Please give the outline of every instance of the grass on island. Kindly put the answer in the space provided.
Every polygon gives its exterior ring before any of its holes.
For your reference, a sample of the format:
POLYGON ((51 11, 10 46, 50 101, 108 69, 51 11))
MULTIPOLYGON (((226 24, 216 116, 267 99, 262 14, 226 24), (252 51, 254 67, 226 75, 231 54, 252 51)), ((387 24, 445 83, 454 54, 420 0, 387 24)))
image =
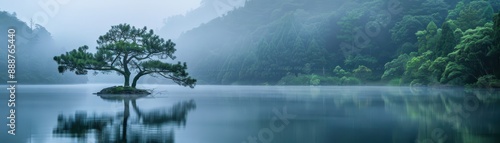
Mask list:
POLYGON ((132 87, 124 86, 115 86, 111 87, 105 88, 95 94, 144 94, 148 95, 151 94, 151 93, 144 89, 137 89, 132 87))

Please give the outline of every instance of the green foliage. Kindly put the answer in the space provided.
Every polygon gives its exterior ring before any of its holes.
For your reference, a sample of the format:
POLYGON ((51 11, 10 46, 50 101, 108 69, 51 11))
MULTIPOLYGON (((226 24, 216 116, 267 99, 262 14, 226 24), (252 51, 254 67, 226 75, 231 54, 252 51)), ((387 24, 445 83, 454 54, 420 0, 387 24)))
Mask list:
MULTIPOLYGON (((260 40, 256 49, 256 61, 252 63, 248 63, 253 70, 262 71, 259 73, 254 73, 256 78, 252 80, 260 80, 264 79, 270 81, 277 80, 288 73, 297 74, 307 74, 318 73, 322 69, 327 66, 327 62, 329 58, 328 53, 324 46, 322 41, 310 36, 300 36, 305 32, 301 32, 305 25, 294 22, 297 15, 287 14, 281 21, 271 24, 277 27, 276 32, 271 34, 273 34, 272 38, 260 40)), ((241 69, 236 69, 242 71, 251 70, 246 66, 242 66, 241 69)), ((232 63, 227 67, 232 67, 241 64, 237 62, 232 63)), ((238 61, 239 56, 231 57, 232 61, 238 61)), ((243 57, 247 56, 246 52, 241 54, 243 57)), ((226 66, 221 68, 226 69, 226 66)), ((222 71, 225 72, 232 72, 230 71, 222 71)), ((231 81, 239 78, 237 77, 231 81)))
POLYGON ((314 74, 308 75, 300 75, 296 76, 292 74, 288 74, 288 75, 284 77, 278 81, 278 85, 311 85, 315 86, 320 85, 359 85, 363 82, 361 80, 355 77, 352 77, 344 76, 340 78, 339 77, 323 76, 318 75, 314 74))
POLYGON ((363 8, 363 6, 359 6, 355 8, 347 11, 346 10, 345 15, 336 23, 341 27, 340 30, 339 35, 338 33, 337 38, 348 42, 352 42, 354 39, 352 35, 355 35, 357 30, 362 30, 363 26, 352 24, 361 21, 366 12, 363 8))
POLYGON ((463 30, 472 29, 476 28, 476 27, 484 25, 487 21, 491 20, 493 15, 493 9, 489 2, 485 1, 473 1, 469 3, 464 5, 460 5, 458 8, 459 4, 454 11, 456 15, 457 10, 458 12, 459 10, 458 15, 456 19, 459 27, 463 30))
POLYGON ((358 55, 354 56, 349 56, 344 62, 346 66, 348 69, 352 69, 357 68, 358 65, 372 65, 376 63, 377 63, 377 59, 371 56, 363 55, 358 55))
POLYGON ((428 33, 431 35, 435 35, 436 34, 438 29, 436 24, 432 21, 427 25, 427 29, 426 27, 428 33))
POLYGON ((480 88, 499 88, 500 86, 500 81, 496 76, 492 75, 484 75, 486 76, 479 77, 476 83, 470 85, 470 86, 480 88))
POLYGON ((301 75, 297 76, 290 74, 286 76, 279 80, 278 83, 280 85, 309 85, 310 78, 308 78, 308 76, 301 75))
POLYGON ((402 82, 415 86, 434 84, 441 84, 462 85, 474 83, 482 76, 497 72, 499 60, 497 55, 492 45, 493 41, 493 24, 487 22, 491 19, 492 11, 491 5, 485 1, 473 1, 469 2, 458 2, 454 9, 449 11, 447 18, 448 20, 442 24, 441 29, 437 29, 436 24, 430 21, 425 30, 421 30, 416 33, 418 41, 418 53, 414 53, 412 58, 407 62, 404 75, 402 77, 402 82))
POLYGON ((447 54, 453 51, 453 49, 458 42, 459 42, 461 35, 456 35, 455 30, 457 27, 452 20, 449 20, 444 23, 443 24, 441 28, 441 36, 439 36, 436 47, 437 48, 433 49, 435 52, 435 57, 443 56, 447 56, 447 54))
POLYGON ((403 79, 402 79, 404 83, 418 84, 426 85, 430 83, 430 79, 429 76, 432 72, 428 70, 431 64, 430 57, 433 53, 431 51, 427 51, 422 54, 423 55, 412 57, 406 64, 405 71, 403 79))
POLYGON ((439 82, 440 82, 441 78, 442 78, 442 74, 446 68, 447 65, 449 61, 449 58, 447 57, 438 57, 432 62, 428 70, 432 72, 432 73, 433 74, 429 75, 432 81, 439 82))
MULTIPOLYGON (((492 40, 493 40, 493 44, 490 50, 487 55, 488 57, 492 57, 492 59, 491 60, 495 62, 500 63, 500 13, 496 15, 495 14, 494 20, 492 40), (498 58, 493 58, 493 57, 497 57, 498 58)), ((493 70, 494 74, 495 72, 496 77, 500 77, 500 66, 495 66, 493 70)))
MULTIPOLYGON (((442 25, 442 34, 438 37, 438 43, 436 48, 432 49, 435 53, 428 51, 414 57, 407 63, 405 71, 405 76, 403 76, 403 82, 413 85, 426 85, 440 83, 440 84, 461 85, 469 84, 478 87, 482 87, 490 82, 496 83, 496 76, 490 76, 498 73, 498 66, 500 63, 494 44, 494 23, 486 23, 482 26, 467 30, 463 32, 455 26, 454 21, 449 20, 442 25)), ((420 36, 425 35, 427 30, 420 34, 420 36)), ((422 46, 420 50, 425 50, 426 47, 422 46)), ((426 40, 421 40, 421 42, 428 42, 426 40)), ((419 43, 425 45, 429 43, 419 43)))
POLYGON ((408 54, 412 52, 416 52, 418 51, 418 47, 417 44, 408 42, 404 43, 401 47, 402 48, 399 48, 397 53, 400 54, 408 54))
POLYGON ((360 85, 362 83, 361 80, 355 77, 349 77, 343 76, 345 77, 340 78, 340 81, 341 85, 360 85))
POLYGON ((469 74, 468 68, 462 65, 458 64, 454 62, 449 62, 446 66, 446 67, 442 75, 442 77, 440 80, 441 83, 446 83, 453 84, 458 85, 456 84, 466 83, 467 77, 469 74), (454 82, 449 82, 452 81, 454 82))
POLYGON ((346 71, 339 66, 336 66, 333 71, 333 75, 336 77, 341 77, 350 75, 351 74, 347 71, 346 71))
POLYGON ((362 80, 367 80, 372 78, 372 70, 369 68, 363 65, 359 65, 361 66, 357 66, 359 67, 353 70, 353 72, 354 77, 355 77, 362 80))
POLYGON ((494 45, 497 49, 500 48, 500 14, 499 12, 496 16, 495 14, 494 21, 493 29, 494 31, 493 36, 494 44, 496 45, 494 45))
POLYGON ((147 95, 151 93, 146 90, 142 89, 137 89, 132 87, 126 86, 115 86, 111 87, 105 88, 96 94, 142 94, 147 95))
POLYGON ((319 76, 317 75, 311 75, 309 83, 311 84, 309 85, 319 85, 321 81, 319 76))
POLYGON ((169 40, 165 40, 154 34, 152 30, 147 31, 147 27, 141 28, 136 28, 127 24, 120 24, 111 28, 105 35, 100 36, 97 42, 96 53, 87 52, 89 46, 83 46, 61 55, 53 58, 59 66, 58 69, 61 74, 67 71, 74 71, 78 75, 86 75, 88 70, 94 70, 96 74, 98 70, 104 73, 112 71, 124 76, 125 79, 124 86, 130 86, 130 78, 132 72, 138 73, 133 78, 131 87, 135 88, 137 82, 142 76, 150 74, 156 76, 160 76, 164 78, 169 79, 180 85, 185 86, 194 87, 196 80, 190 77, 186 71, 187 67, 186 63, 180 63, 174 64, 163 62, 162 60, 175 59, 173 53, 177 50, 174 48, 175 44, 169 40))
POLYGON ((437 37, 440 37, 441 31, 442 30, 438 30, 436 25, 435 23, 431 21, 427 26, 426 30, 418 31, 416 34, 418 41, 418 52, 421 53, 425 52, 429 50, 434 50, 434 46, 435 48, 437 44, 437 37))
POLYGON ((381 78, 383 79, 381 80, 390 80, 394 78, 399 78, 404 74, 405 70, 406 64, 410 59, 411 57, 407 54, 401 54, 403 55, 399 55, 398 58, 395 59, 390 62, 386 63, 384 67, 385 67, 385 69, 384 73, 381 78))
POLYGON ((455 5, 455 8, 448 11, 448 15, 446 19, 449 20, 453 19, 457 19, 458 18, 460 13, 463 8, 464 10, 465 4, 463 1, 461 1, 459 2, 455 5))
POLYGON ((339 77, 332 77, 326 76, 328 77, 324 77, 319 81, 321 81, 320 84, 323 85, 341 85, 341 81, 339 77))
POLYGON ((290 74, 284 77, 279 81, 278 82, 279 85, 320 85, 323 77, 321 77, 317 75, 312 74, 310 75, 300 75, 296 76, 292 74, 290 74))
MULTIPOLYGON (((416 42, 416 39, 412 39, 413 36, 416 31, 421 28, 423 24, 413 16, 405 16, 402 21, 396 23, 396 24, 391 30, 391 35, 392 41, 393 41, 399 44, 403 44, 403 42, 407 42, 411 43, 416 42), (409 29, 412 28, 414 29, 409 29)), ((429 19, 428 21, 424 23, 428 23, 429 19)))
POLYGON ((404 15, 430 15, 434 17, 436 19, 443 19, 447 14, 447 9, 449 6, 449 4, 442 0, 401 0, 401 5, 406 9, 402 11, 404 15))
POLYGON ((400 78, 393 78, 395 79, 391 79, 390 82, 389 80, 387 85, 392 86, 398 86, 402 85, 401 80, 400 78))
POLYGON ((399 44, 402 44, 406 42, 413 43, 417 42, 417 38, 415 37, 415 33, 420 30, 426 28, 426 27, 431 21, 435 21, 435 20, 432 16, 424 15, 420 15, 416 16, 412 15, 405 15, 402 19, 402 20, 396 23, 394 27, 390 30, 391 34, 391 39, 395 42, 399 44))
POLYGON ((455 48, 454 52, 450 53, 450 57, 454 59, 457 62, 464 64, 468 67, 476 69, 476 73, 481 73, 485 66, 494 66, 496 65, 491 65, 486 61, 488 57, 487 54, 491 48, 492 43, 492 39, 493 40, 491 36, 493 31, 491 22, 483 27, 478 27, 474 29, 470 29, 466 31, 463 35, 459 44, 455 48))
MULTIPOLYGON (((377 67, 382 66, 385 62, 389 61, 392 55, 397 52, 397 46, 392 42, 386 42, 390 40, 390 36, 389 29, 400 19, 402 15, 396 14, 392 14, 386 11, 381 11, 387 9, 391 2, 382 0, 377 0, 373 1, 349 1, 338 10, 340 18, 336 23, 339 27, 339 31, 335 34, 339 43, 333 46, 339 47, 339 53, 341 53, 344 61, 343 67, 351 70, 357 68, 358 65, 364 65, 374 70, 374 73, 380 74, 382 69, 377 67), (381 50, 386 51, 387 52, 373 52, 381 50)), ((391 12, 398 13, 400 11, 391 9, 391 12)), ((335 59, 342 60, 341 58, 337 58, 335 59)))

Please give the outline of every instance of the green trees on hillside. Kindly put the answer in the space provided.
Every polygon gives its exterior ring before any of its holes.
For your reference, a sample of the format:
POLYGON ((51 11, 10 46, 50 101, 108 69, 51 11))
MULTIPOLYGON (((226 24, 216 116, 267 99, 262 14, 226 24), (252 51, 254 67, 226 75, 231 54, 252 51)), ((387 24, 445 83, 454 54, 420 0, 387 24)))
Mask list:
MULTIPOLYGON (((388 81, 394 79, 401 79, 400 84, 415 85, 468 85, 481 87, 490 86, 498 86, 498 69, 500 64, 498 52, 498 46, 495 46, 495 32, 494 25, 499 23, 491 19, 494 19, 492 2, 475 0, 471 1, 464 1, 462 0, 449 10, 446 17, 443 21, 433 18, 427 18, 430 20, 425 28, 420 25, 420 30, 415 32, 417 49, 408 53, 408 55, 403 54, 385 65, 385 71, 381 79, 388 81), (440 27, 437 27, 437 23, 442 23, 440 27)), ((403 21, 396 24, 392 31, 393 41, 400 43, 403 41, 412 43, 411 39, 400 40, 402 26, 410 18, 403 18, 403 21)), ((418 23, 417 20, 413 20, 413 23, 418 23)))
MULTIPOLYGON (((479 26, 483 26, 486 22, 491 21, 494 11, 490 3, 486 1, 482 1, 476 0, 477 1, 472 1, 467 4, 463 4, 463 2, 462 2, 456 7, 454 11, 458 12, 458 15, 456 17, 457 24, 460 26, 459 28, 464 31, 468 29, 473 29, 479 26)), ((448 18, 453 19, 453 16, 448 18)))
POLYGON ((411 57, 407 54, 401 54, 403 55, 399 55, 398 58, 395 59, 389 62, 384 65, 385 70, 381 78, 382 80, 387 81, 394 79, 399 80, 401 80, 398 78, 401 78, 405 71, 406 65, 408 61, 409 61, 411 57))
POLYGON ((179 38, 185 52, 196 51, 198 56, 186 57, 186 61, 193 63, 192 73, 198 76, 204 83, 219 84, 283 84, 334 85, 359 84, 382 81, 404 85, 473 85, 481 79, 481 82, 493 81, 499 77, 498 66, 493 65, 498 63, 498 39, 498 22, 493 22, 493 15, 500 5, 495 1, 473 0, 399 0, 397 4, 387 0, 359 1, 335 0, 331 1, 318 0, 314 1, 300 0, 274 1, 253 0, 247 2, 246 6, 238 9, 184 34, 179 38), (206 33, 222 33, 216 36, 206 33), (197 47, 204 47, 200 51, 197 47))
POLYGON ((394 27, 391 28, 391 35, 392 41, 396 43, 397 44, 401 45, 405 43, 413 43, 417 42, 417 40, 415 36, 414 36, 416 32, 420 30, 425 28, 429 22, 434 21, 434 20, 435 19, 430 16, 424 15, 426 16, 421 16, 405 15, 402 20, 396 23, 394 27))
POLYGON ((436 50, 435 54, 435 57, 445 57, 448 53, 452 52, 455 46, 459 41, 462 35, 461 34, 461 30, 458 30, 456 24, 454 24, 452 20, 448 21, 444 22, 442 26, 441 27, 441 34, 437 40, 436 46, 437 47, 433 49, 436 50), (441 52, 436 52, 439 50, 441 52))
MULTIPOLYGON (((500 86, 498 78, 499 68, 500 63, 497 42, 493 39, 498 38, 494 25, 498 25, 499 21, 489 22, 480 26, 472 27, 479 21, 471 21, 467 22, 463 20, 450 19, 444 22, 440 29, 436 29, 438 34, 431 34, 436 28, 431 21, 426 30, 420 31, 416 33, 418 38, 419 50, 411 54, 411 57, 406 64, 399 64, 405 66, 405 73, 401 76, 403 83, 414 85, 432 85, 436 84, 459 85, 468 85, 482 87, 496 87, 500 86)), ((388 62, 386 67, 386 71, 383 77, 386 77, 395 71, 388 62)), ((470 4, 463 7, 473 7, 475 3, 471 2, 470 4)), ((398 58, 389 63, 395 63, 402 60, 398 58)), ((466 16, 462 15, 457 16, 457 19, 466 16)), ((490 18, 479 18, 483 20, 490 18)), ((468 11, 466 9, 461 11, 468 11)))

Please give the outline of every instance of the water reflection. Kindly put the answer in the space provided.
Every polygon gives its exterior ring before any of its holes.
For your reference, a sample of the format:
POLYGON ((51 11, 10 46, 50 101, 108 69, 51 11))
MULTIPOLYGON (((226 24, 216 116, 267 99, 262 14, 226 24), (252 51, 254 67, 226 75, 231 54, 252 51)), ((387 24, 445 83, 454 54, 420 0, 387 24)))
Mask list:
MULTIPOLYGON (((70 115, 59 115, 57 126, 53 123, 50 128, 56 137, 62 137, 74 139, 69 142, 174 142, 174 135, 177 142, 211 142, 224 143, 245 142, 250 143, 256 138, 258 142, 271 140, 271 135, 267 136, 264 131, 271 128, 270 122, 277 126, 283 125, 283 129, 272 133, 272 142, 301 143, 305 142, 316 143, 338 142, 343 143, 362 143, 367 142, 386 143, 497 143, 500 139, 500 90, 470 90, 458 88, 443 89, 394 87, 266 87, 223 87, 217 88, 211 87, 199 91, 179 92, 171 91, 171 95, 184 95, 174 99, 196 99, 196 103, 192 101, 179 102, 164 108, 150 108, 161 103, 172 102, 171 98, 159 98, 152 100, 146 100, 141 97, 101 96, 104 100, 118 103, 120 110, 117 114, 99 114, 84 112, 77 112, 70 115), (281 113, 286 106, 287 113, 297 115, 286 125, 280 120, 273 120, 273 117, 280 117, 274 111, 275 107, 281 113), (186 118, 189 113, 189 124, 186 128, 186 118), (182 132, 176 131, 178 127, 185 127, 182 132), (198 108, 196 112, 192 112, 197 105, 204 108, 198 108)), ((104 108, 96 106, 97 110, 104 108)))
MULTIPOLYGON (((496 89, 492 90, 453 88, 441 89, 437 88, 377 87, 348 87, 349 90, 338 88, 331 88, 313 87, 311 88, 295 89, 283 88, 280 94, 293 96, 286 96, 288 100, 301 100, 295 106, 289 101, 284 105, 290 108, 289 112, 297 114, 297 119, 292 121, 292 126, 279 134, 287 134, 282 138, 274 138, 274 142, 326 142, 359 143, 369 142, 382 143, 481 143, 500 143, 500 90, 496 89), (313 93, 319 94, 315 96, 303 96, 313 93)), ((269 122, 263 122, 261 126, 266 126, 269 122)))
MULTIPOLYGON (((402 121, 415 121, 414 125, 404 124, 399 125, 401 130, 415 125, 416 131, 416 137, 415 142, 420 143, 437 143, 446 142, 469 143, 492 143, 500 141, 499 123, 500 119, 498 99, 500 91, 496 90, 478 90, 456 89, 436 89, 424 88, 422 89, 412 89, 409 95, 399 93, 382 95, 385 104, 387 109, 399 116, 402 121)), ((397 137, 401 134, 396 131, 393 136, 397 137)))
POLYGON ((94 114, 89 115, 87 112, 83 111, 77 112, 72 116, 58 115, 57 126, 53 130, 53 134, 57 137, 68 137, 73 138, 81 142, 97 142, 110 143, 114 142, 121 143, 134 142, 174 143, 174 128, 186 125, 187 114, 196 108, 196 103, 192 100, 179 102, 168 108, 161 108, 150 110, 141 110, 137 104, 137 100, 146 96, 128 96, 102 95, 101 98, 108 101, 119 102, 123 102, 123 112, 118 113, 115 115, 104 114, 100 115, 94 114), (132 116, 130 112, 130 104, 131 104, 136 116, 132 116))

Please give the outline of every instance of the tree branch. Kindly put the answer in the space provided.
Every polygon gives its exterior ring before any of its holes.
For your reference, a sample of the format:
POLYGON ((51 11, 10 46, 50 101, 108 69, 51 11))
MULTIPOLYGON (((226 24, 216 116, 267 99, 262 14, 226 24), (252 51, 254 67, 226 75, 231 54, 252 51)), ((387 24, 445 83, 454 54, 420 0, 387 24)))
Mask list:
POLYGON ((110 65, 114 65, 114 64, 118 58, 119 58, 122 53, 121 50, 116 56, 114 60, 112 61, 110 65))

